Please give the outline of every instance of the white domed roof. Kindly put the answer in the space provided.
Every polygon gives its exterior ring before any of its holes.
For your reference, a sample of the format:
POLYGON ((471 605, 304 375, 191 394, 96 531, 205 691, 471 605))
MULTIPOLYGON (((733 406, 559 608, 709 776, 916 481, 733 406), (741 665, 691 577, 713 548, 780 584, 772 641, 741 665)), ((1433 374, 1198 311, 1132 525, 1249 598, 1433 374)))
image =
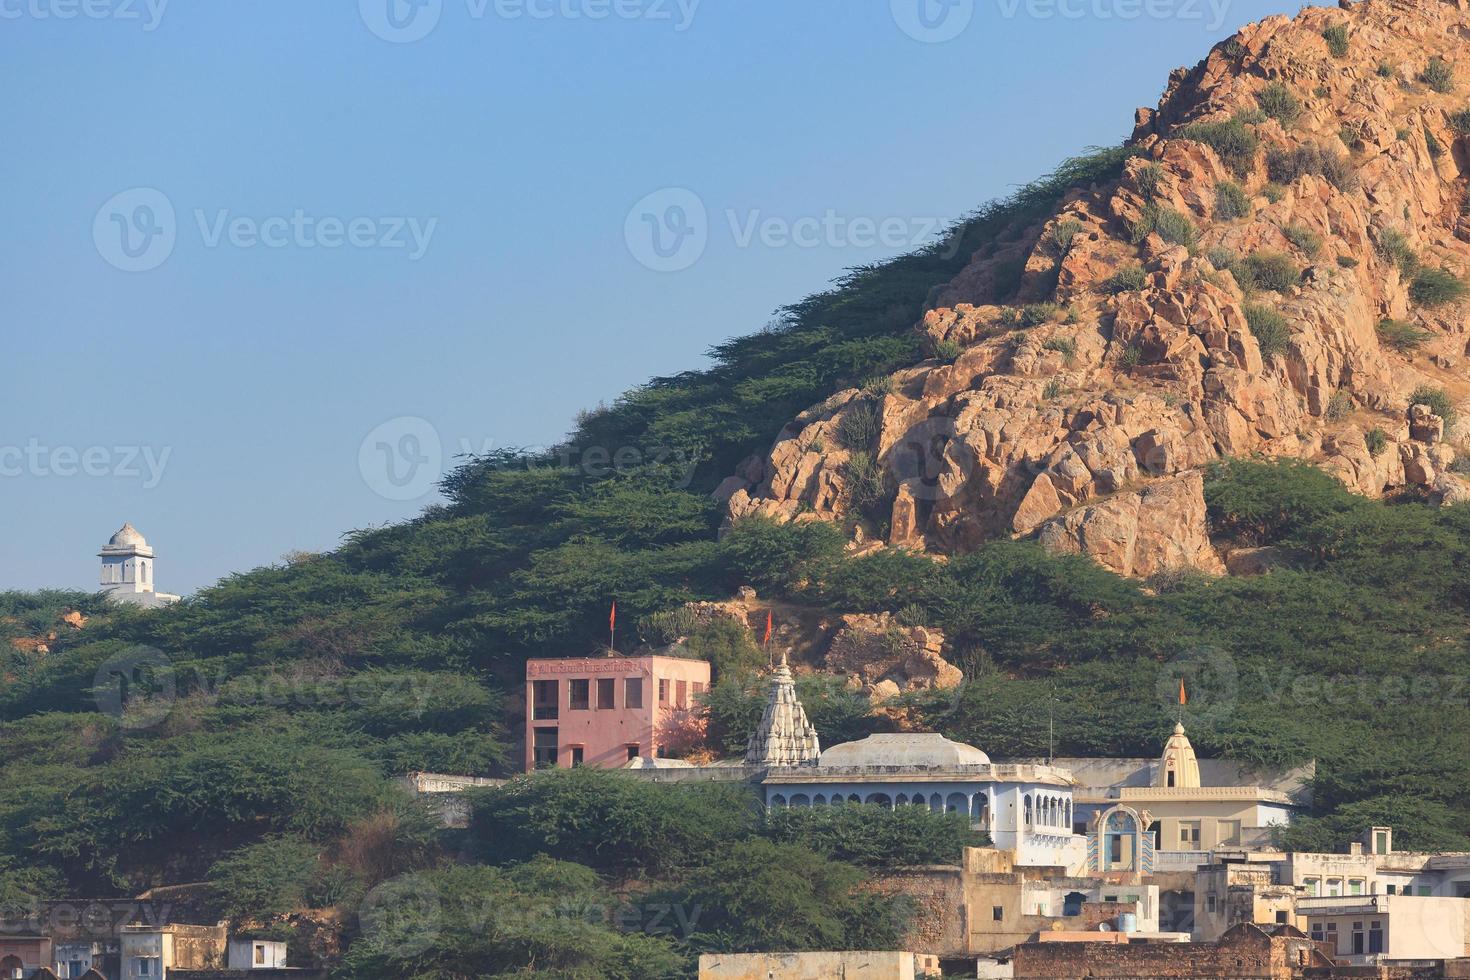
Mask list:
POLYGON ((822 752, 819 763, 820 767, 990 765, 990 758, 978 748, 949 740, 938 734, 875 734, 860 740, 836 745, 822 752))
POLYGON ((127 548, 131 547, 142 548, 147 547, 147 541, 130 522, 126 522, 109 540, 108 547, 119 548, 127 548))

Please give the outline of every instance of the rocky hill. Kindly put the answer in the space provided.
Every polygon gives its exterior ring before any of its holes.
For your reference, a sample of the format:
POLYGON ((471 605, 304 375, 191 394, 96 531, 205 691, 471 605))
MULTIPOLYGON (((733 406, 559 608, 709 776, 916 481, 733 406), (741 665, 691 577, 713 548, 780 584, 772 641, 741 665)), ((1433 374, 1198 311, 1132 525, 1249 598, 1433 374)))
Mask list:
POLYGON ((1455 405, 1469 394, 1463 274, 1470 265, 1470 202, 1465 195, 1470 126, 1470 12, 1453 3, 1367 2, 1268 18, 1215 47, 1201 64, 1174 72, 1157 109, 1139 109, 1130 148, 1136 153, 1117 178, 1074 189, 1044 219, 1019 221, 981 248, 951 282, 937 289, 917 326, 930 359, 838 393, 792 418, 766 453, 748 458, 718 491, 734 520, 753 514, 843 521, 855 537, 955 554, 1005 535, 1035 535, 1052 550, 1087 553, 1121 575, 1146 576, 1184 567, 1223 572, 1226 562, 1207 536, 1200 467, 1216 459, 1261 454, 1309 459, 1366 496, 1411 490, 1446 502, 1470 498, 1470 484, 1456 469, 1455 405))

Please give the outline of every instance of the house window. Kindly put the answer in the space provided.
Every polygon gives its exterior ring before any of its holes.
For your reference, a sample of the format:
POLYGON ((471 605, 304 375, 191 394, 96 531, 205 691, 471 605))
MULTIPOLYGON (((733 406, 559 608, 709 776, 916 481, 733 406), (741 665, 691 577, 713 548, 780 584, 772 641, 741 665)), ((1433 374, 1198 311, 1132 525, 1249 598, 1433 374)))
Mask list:
POLYGON ((1329 878, 1326 882, 1327 893, 1328 897, 1337 897, 1341 895, 1342 891, 1342 883, 1341 879, 1329 878))
POLYGON ((554 727, 536 727, 533 732, 533 763, 535 769, 557 767, 558 759, 559 729, 554 727))
POLYGON ((688 704, 687 698, 688 694, 688 681, 680 680, 676 682, 676 707, 681 708, 686 708, 688 704))
POLYGON ((697 700, 699 696, 705 691, 705 683, 696 681, 691 683, 691 690, 693 697, 697 700))
POLYGON ((1382 831, 1376 831, 1374 837, 1375 844, 1374 851, 1378 854, 1384 854, 1388 853, 1388 836, 1386 832, 1382 831))
POLYGON ((1386 884, 1386 892, 1388 895, 1392 895, 1396 894, 1397 886, 1394 884, 1386 884))
POLYGON ((1167 778, 1166 783, 1167 787, 1174 787, 1176 784, 1176 775, 1175 770, 1171 767, 1167 772, 1167 778))
POLYGON ((1321 923, 1313 923, 1311 926, 1311 937, 1314 942, 1322 942, 1325 940, 1321 923))
POLYGON ((615 679, 608 678, 597 680, 597 709, 614 709, 615 679))
POLYGON ((1001 922, 1004 918, 1004 910, 1002 906, 994 906, 992 909, 992 919, 996 922, 1001 922))
POLYGON ((578 767, 582 765, 584 760, 584 746, 570 746, 570 765, 573 767, 578 767))
POLYGON ((134 962, 134 974, 139 977, 162 977, 160 966, 161 958, 157 957, 135 957, 134 962))
POLYGON ((669 700, 669 679, 659 679, 658 684, 658 700, 660 704, 667 704, 669 700))
POLYGON ((1418 895, 1422 897, 1429 896, 1432 894, 1432 890, 1430 886, 1420 885, 1418 888, 1418 895))
POLYGON ((1314 897, 1319 895, 1320 887, 1320 879, 1314 878, 1307 878, 1304 883, 1308 895, 1314 897))
POLYGON ((590 681, 586 679, 575 679, 569 681, 569 707, 573 710, 589 710, 590 692, 590 681))
POLYGON ((1349 895, 1363 895, 1363 881, 1355 879, 1349 881, 1349 895))
POLYGON ((533 720, 554 720, 558 719, 559 703, 558 681, 553 680, 532 681, 533 697, 533 720))
POLYGON ((1180 844, 1188 849, 1197 849, 1200 842, 1200 825, 1198 821, 1180 822, 1180 844))
POLYGON ((1288 924, 1288 913, 1285 911, 1277 911, 1275 914, 1275 922, 1278 924, 1288 924))
POLYGON ((641 747, 637 744, 629 744, 626 746, 627 758, 630 762, 637 759, 641 756, 641 747))
POLYGON ((254 963, 257 965, 265 965, 266 961, 266 948, 263 943, 254 945, 254 963))
POLYGON ((1368 936, 1368 953, 1382 953, 1384 950, 1384 935, 1381 922, 1376 920, 1370 923, 1370 930, 1368 936))
POLYGON ((640 709, 643 707, 643 695, 642 678, 631 677, 624 680, 624 708, 640 709))
POLYGON ((1217 905, 1216 895, 1209 895, 1206 900, 1206 911, 1212 913, 1216 911, 1217 905))

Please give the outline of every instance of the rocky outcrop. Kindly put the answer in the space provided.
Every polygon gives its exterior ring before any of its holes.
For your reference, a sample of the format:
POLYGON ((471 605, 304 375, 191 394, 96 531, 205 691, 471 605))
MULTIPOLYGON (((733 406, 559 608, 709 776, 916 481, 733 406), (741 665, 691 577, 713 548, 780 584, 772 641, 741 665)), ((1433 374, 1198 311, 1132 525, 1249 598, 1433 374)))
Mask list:
POLYGON ((940 630, 930 627, 901 625, 888 613, 843 615, 825 658, 825 668, 828 672, 847 676, 850 683, 878 701, 912 690, 947 689, 958 686, 964 678, 962 672, 943 658, 944 635, 940 630))
POLYGON ((1181 475, 1147 483, 1138 489, 1119 493, 1047 521, 1040 529, 1039 540, 1053 552, 1086 554, 1117 574, 1144 578, 1177 570, 1194 569, 1223 574, 1226 567, 1214 551, 1205 530, 1205 506, 1202 475, 1195 470, 1181 475))
POLYGON ((1447 95, 1418 80, 1432 56, 1470 64, 1470 11, 1453 4, 1367 0, 1348 9, 1309 8, 1293 19, 1274 16, 1244 29, 1192 69, 1175 72, 1157 110, 1140 111, 1131 158, 1115 181, 1072 190, 1053 215, 1002 235, 941 290, 915 329, 932 349, 953 353, 895 372, 889 385, 842 391, 789 422, 766 455, 748 459, 720 489, 732 521, 757 513, 787 520, 841 520, 865 542, 878 533, 890 544, 952 554, 1004 535, 1035 536, 1054 549, 1087 554, 1123 574, 1145 576, 1182 566, 1224 572, 1207 539, 1199 470, 1220 457, 1259 454, 1310 459, 1364 495, 1413 486, 1459 500, 1451 467, 1463 436, 1408 398, 1421 385, 1441 389, 1457 404, 1470 395, 1464 369, 1470 325, 1459 302, 1431 303, 1411 285, 1415 267, 1470 272, 1470 218, 1464 218, 1470 147, 1452 128, 1470 73, 1447 95), (1241 150, 1226 157, 1184 125, 1231 124, 1241 150), (1260 108, 1268 86, 1285 87, 1297 109, 1269 119, 1260 108), (1347 27, 1348 53, 1330 54, 1321 32, 1333 24, 1347 27), (1412 342, 1385 343, 1382 320, 1411 328, 1412 342), (1242 191, 1232 214, 1219 206, 1232 184, 1242 191), (1250 272, 1274 261, 1276 277, 1250 272))

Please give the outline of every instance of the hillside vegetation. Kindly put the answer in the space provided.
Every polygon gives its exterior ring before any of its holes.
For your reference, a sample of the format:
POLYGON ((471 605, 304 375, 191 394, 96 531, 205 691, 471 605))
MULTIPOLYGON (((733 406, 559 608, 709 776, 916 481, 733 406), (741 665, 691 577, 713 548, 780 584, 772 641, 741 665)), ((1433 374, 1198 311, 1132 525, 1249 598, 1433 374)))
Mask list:
MULTIPOLYGON (((768 821, 736 793, 631 785, 601 772, 550 773, 475 795, 472 829, 448 835, 392 779, 410 769, 493 775, 513 771, 519 683, 526 658, 595 651, 616 598, 625 650, 660 636, 658 614, 752 584, 762 596, 838 612, 886 612, 941 627, 968 681, 955 693, 907 696, 906 717, 1003 758, 1045 755, 1053 729, 1057 755, 1156 755, 1172 721, 1178 677, 1189 678, 1189 731, 1200 753, 1271 765, 1318 760, 1317 814, 1288 831, 1287 844, 1330 850, 1370 824, 1392 823, 1401 848, 1470 848, 1470 507, 1440 507, 1423 488, 1370 500, 1308 464, 1239 457, 1213 463, 1203 483, 1209 535, 1226 550, 1251 549, 1267 574, 1221 578, 1175 568, 1140 580, 1000 534, 944 561, 896 546, 854 558, 844 526, 749 516, 724 534, 713 489, 808 407, 916 364, 960 357, 912 329, 972 257, 1035 239, 1060 205, 1145 174, 1131 149, 1116 147, 1065 162, 1054 174, 976 213, 929 250, 850 273, 829 290, 784 310, 773 328, 715 347, 710 368, 655 380, 583 419, 564 447, 542 455, 506 451, 470 460, 443 482, 445 503, 402 525, 352 532, 338 550, 232 576, 165 611, 109 608, 87 595, 0 596, 9 640, 57 632, 44 654, 7 644, 0 712, 0 905, 24 905, 33 895, 125 895, 159 884, 213 881, 223 911, 241 919, 283 921, 303 909, 365 910, 346 919, 348 977, 443 977, 548 969, 569 976, 677 976, 701 948, 883 948, 903 932, 905 909, 862 888, 874 864, 954 859, 969 832, 938 815, 814 817, 768 821), (474 908, 605 908, 705 908, 701 923, 612 929, 598 917, 528 916, 487 926, 474 908), (653 462, 612 471, 581 465, 588 451, 629 447, 653 462), (431 943, 415 942, 429 925, 409 911, 423 891, 434 897, 431 943), (66 607, 91 618, 81 630, 54 625, 66 607), (370 912, 390 901, 400 913, 379 927, 370 912)), ((712 747, 735 754, 760 712, 762 658, 740 636, 693 636, 722 669, 707 699, 712 747)), ((894 724, 830 678, 802 677, 801 693, 825 745, 894 724)), ((1024 313, 1037 288, 1035 270, 989 263, 987 289, 1024 313)), ((1118 292, 1142 285, 1142 269, 1114 270, 1118 292)))

